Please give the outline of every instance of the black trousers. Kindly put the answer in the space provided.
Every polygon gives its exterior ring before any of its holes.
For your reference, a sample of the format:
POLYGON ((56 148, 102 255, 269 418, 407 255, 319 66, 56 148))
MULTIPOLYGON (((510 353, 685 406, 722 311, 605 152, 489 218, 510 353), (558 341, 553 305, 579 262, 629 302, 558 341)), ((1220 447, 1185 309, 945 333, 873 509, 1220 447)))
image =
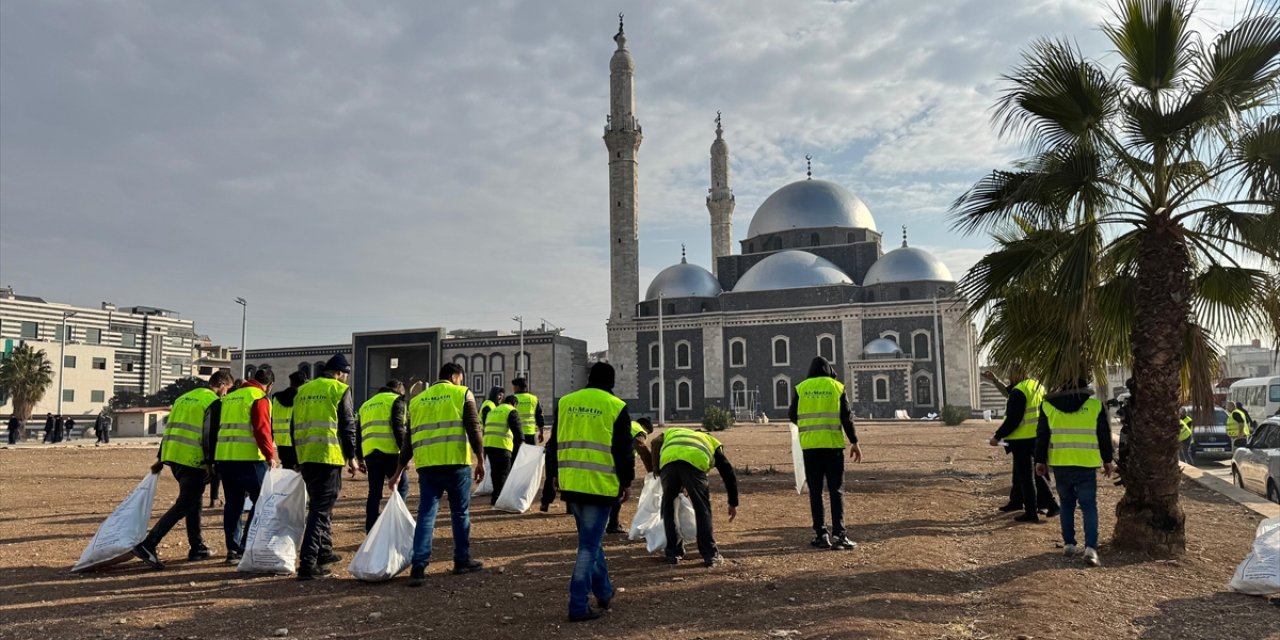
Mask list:
POLYGON ((248 461, 224 461, 216 463, 225 496, 223 520, 225 543, 228 551, 243 553, 248 533, 259 498, 267 467, 266 462, 248 461), (254 507, 242 522, 246 498, 253 501, 254 507))
POLYGON ((606 529, 607 531, 621 529, 620 520, 620 516, 621 502, 617 502, 612 506, 606 529))
POLYGON ((829 495, 832 521, 831 534, 837 537, 843 536, 846 532, 843 519, 844 511, 843 499, 844 449, 808 449, 803 451, 804 470, 806 482, 808 486, 813 530, 818 535, 827 534, 823 496, 824 487, 829 495))
MULTIPOLYGON (((371 530, 380 513, 380 508, 385 484, 395 472, 398 467, 398 455, 373 450, 365 459, 368 483, 368 491, 366 503, 365 531, 371 530)), ((409 472, 402 474, 397 490, 403 498, 407 498, 409 472)))
POLYGON ((305 529, 302 541, 300 555, 300 567, 314 567, 320 555, 332 554, 332 511, 341 488, 343 466, 314 463, 302 463, 299 468, 308 492, 308 510, 305 529))
POLYGON ((683 461, 674 461, 661 468, 660 475, 663 491, 661 510, 667 542, 666 557, 684 557, 684 540, 681 537, 675 507, 682 491, 687 491, 695 513, 697 545, 700 555, 707 561, 719 552, 714 540, 707 474, 688 463, 683 461))
POLYGON ((510 471, 513 459, 513 453, 501 448, 487 447, 483 450, 489 463, 493 491, 490 496, 490 504, 495 504, 502 491, 510 471))
POLYGON ((154 551, 163 539, 179 521, 185 519, 185 523, 188 543, 191 550, 196 550, 205 547, 202 537, 202 525, 201 521, 203 492, 207 474, 203 468, 196 468, 178 464, 170 464, 171 471, 179 486, 179 492, 174 504, 162 515, 143 541, 144 546, 154 551))
POLYGON ((1006 441, 1012 460, 1012 489, 1010 499, 1012 504, 1021 504, 1026 514, 1035 514, 1038 509, 1049 509, 1058 506, 1046 479, 1035 475, 1034 470, 1034 457, 1035 439, 1006 441))

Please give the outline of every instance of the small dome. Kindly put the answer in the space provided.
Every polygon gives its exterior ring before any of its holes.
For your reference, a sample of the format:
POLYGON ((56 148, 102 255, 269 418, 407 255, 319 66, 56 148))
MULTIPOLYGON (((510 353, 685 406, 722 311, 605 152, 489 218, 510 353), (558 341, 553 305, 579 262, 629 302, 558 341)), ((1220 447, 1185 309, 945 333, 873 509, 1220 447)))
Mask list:
POLYGON ((834 264, 827 260, 808 252, 799 250, 787 250, 770 255, 753 266, 742 276, 733 289, 734 292, 760 291, 844 284, 855 284, 852 280, 834 264))
POLYGON ((702 267, 688 263, 683 261, 666 268, 657 274, 647 289, 645 300, 656 300, 660 296, 667 298, 698 297, 717 297, 722 291, 720 284, 712 274, 702 267))
POLYGON ((864 280, 864 286, 879 284, 918 281, 935 281, 954 282, 952 275, 947 267, 935 256, 929 252, 919 248, 906 246, 905 241, 903 246, 881 256, 869 269, 864 280))
POLYGON ((863 356, 900 356, 902 353, 900 346, 893 340, 886 338, 878 338, 868 342, 864 347, 863 356))
POLYGON ((762 203, 752 218, 747 235, 748 239, 760 235, 800 229, 839 227, 875 230, 875 222, 866 205, 850 191, 838 184, 822 180, 802 180, 787 185, 777 190, 762 203))

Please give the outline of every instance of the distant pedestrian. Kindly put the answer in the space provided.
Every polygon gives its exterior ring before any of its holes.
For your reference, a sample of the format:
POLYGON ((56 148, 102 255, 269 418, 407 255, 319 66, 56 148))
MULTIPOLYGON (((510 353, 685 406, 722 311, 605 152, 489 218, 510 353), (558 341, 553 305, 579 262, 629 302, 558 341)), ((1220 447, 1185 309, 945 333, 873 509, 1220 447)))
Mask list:
POLYGON ((8 428, 8 444, 12 445, 17 443, 20 439, 20 432, 22 427, 22 423, 16 415, 12 415, 9 419, 7 424, 8 428))
POLYGON ((53 433, 56 426, 56 422, 54 417, 51 413, 47 413, 43 431, 43 443, 50 443, 54 442, 54 437, 53 433))
POLYGON ((103 443, 109 443, 111 432, 113 425, 113 420, 111 416, 105 412, 101 415, 103 423, 102 437, 103 443))
POLYGON ((95 419, 93 430, 95 434, 95 446, 102 444, 104 441, 104 425, 106 418, 105 413, 100 413, 95 419))
POLYGON ((1092 566, 1100 565, 1098 554, 1097 469, 1102 468, 1104 477, 1110 477, 1114 471, 1113 450, 1109 417, 1103 404, 1092 396, 1087 380, 1081 379, 1072 384, 1068 384, 1059 392, 1045 397, 1037 427, 1035 458, 1037 475, 1046 478, 1051 467, 1061 503, 1060 520, 1065 556, 1071 557, 1077 554, 1077 540, 1075 526, 1075 512, 1078 504, 1082 513, 1085 540, 1083 554, 1086 563, 1092 566))
POLYGON ((56 415, 54 420, 53 435, 53 443, 59 443, 63 441, 65 437, 65 426, 66 418, 60 415, 56 415))
POLYGON ((74 419, 71 417, 67 417, 64 425, 65 429, 65 439, 68 441, 72 440, 74 435, 75 423, 74 419))
POLYGON ((1003 441, 1005 449, 1012 459, 1012 490, 1009 503, 998 509, 1003 512, 1024 511, 1014 519, 1018 522, 1035 523, 1041 522, 1037 511, 1044 510, 1049 518, 1058 514, 1058 507, 1047 481, 1034 474, 1034 453, 1037 423, 1039 419, 1044 393, 1042 385, 1037 381, 1016 370, 1010 377, 1009 386, 1005 387, 990 371, 983 375, 1007 396, 1005 417, 1001 425, 989 440, 990 446, 997 446, 1003 441))
POLYGON ((850 443, 849 454, 854 463, 861 463, 862 456, 843 384, 836 380, 836 374, 830 363, 820 356, 811 361, 807 378, 796 386, 788 412, 789 420, 798 426, 800 446, 802 450, 805 479, 809 489, 812 527, 816 535, 810 546, 821 549, 849 550, 857 545, 847 537, 844 520, 843 483, 845 468, 845 439, 850 443), (829 496, 832 527, 829 534, 826 527, 823 498, 824 485, 829 496))
MULTIPOLYGON (((390 380, 360 407, 358 413, 358 441, 360 445, 356 450, 361 471, 367 474, 368 488, 366 503, 365 532, 370 531, 379 516, 383 492, 383 484, 397 471, 400 448, 407 433, 407 403, 404 397, 405 385, 397 380, 390 380)), ((408 496, 408 474, 402 474, 397 490, 403 499, 408 496)))

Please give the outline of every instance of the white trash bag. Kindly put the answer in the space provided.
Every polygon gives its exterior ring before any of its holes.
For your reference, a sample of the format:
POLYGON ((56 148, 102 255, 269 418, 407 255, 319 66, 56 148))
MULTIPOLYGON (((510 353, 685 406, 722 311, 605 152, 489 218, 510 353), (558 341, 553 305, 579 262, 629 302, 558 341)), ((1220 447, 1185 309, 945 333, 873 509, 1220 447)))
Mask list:
POLYGON ((104 567, 126 560, 131 556, 132 549, 144 540, 148 532, 157 482, 158 474, 148 473, 141 481, 103 522, 77 562, 72 568, 73 573, 104 567))
POLYGON ((1252 550, 1238 567, 1228 585, 1229 590, 1247 594, 1265 596, 1280 594, 1280 517, 1274 517, 1262 521, 1257 528, 1252 550))
MULTIPOLYGON (((696 516, 690 499, 684 495, 680 495, 675 508, 678 528, 682 541, 688 545, 696 542, 697 531, 696 526, 696 516)), ((665 550, 667 543, 664 521, 660 511, 645 532, 646 548, 649 553, 665 550)), ((658 487, 659 501, 661 500, 661 486, 658 487)))
POLYGON ((661 500, 661 483, 655 474, 647 474, 644 479, 643 487, 637 502, 637 509, 630 526, 629 535, 629 540, 637 540, 643 537, 645 533, 655 520, 661 522, 660 506, 661 500))
POLYGON ((794 423, 790 424, 791 442, 791 449, 795 479, 795 487, 798 494, 803 494, 805 487, 805 480, 803 451, 801 446, 798 427, 794 423))
POLYGON ((494 509, 516 513, 523 513, 529 509, 540 492, 543 482, 545 458, 545 448, 540 445, 531 445, 527 443, 521 446, 514 462, 503 489, 494 505, 494 509))
POLYGON ((269 470, 265 477, 255 509, 245 545, 245 551, 236 570, 244 572, 280 574, 293 574, 296 570, 297 558, 305 526, 307 506, 307 493, 302 477, 298 472, 278 468, 269 470))
POLYGON ((484 479, 474 488, 472 495, 474 497, 491 495, 493 491, 493 484, 492 480, 491 467, 487 456, 485 455, 483 465, 485 473, 484 479))
POLYGON ((349 564, 348 571, 353 577, 365 582, 379 582, 389 580, 405 570, 411 563, 416 522, 398 491, 392 491, 390 499, 349 564))

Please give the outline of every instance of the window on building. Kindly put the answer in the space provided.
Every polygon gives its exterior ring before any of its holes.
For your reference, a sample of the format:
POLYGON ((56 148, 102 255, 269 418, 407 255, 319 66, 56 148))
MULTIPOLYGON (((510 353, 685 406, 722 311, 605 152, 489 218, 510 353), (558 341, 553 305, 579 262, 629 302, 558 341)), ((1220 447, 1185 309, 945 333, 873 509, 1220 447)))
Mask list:
POLYGON ((665 313, 669 315, 674 315, 676 312, 676 308, 674 303, 667 303, 665 313))
POLYGON ((501 373, 497 373, 495 374, 491 374, 491 386, 496 387, 504 387, 504 375, 501 373))
POLYGON ((900 344, 899 335, 896 331, 885 331, 880 334, 880 337, 893 341, 896 344, 900 344))
POLYGON ((91 390, 91 402, 96 403, 100 403, 105 402, 105 390, 91 390))
POLYGON ((91 361, 91 368, 97 370, 107 370, 107 362, 106 358, 102 357, 94 357, 91 361))
POLYGON ((782 243, 782 238, 779 236, 774 236, 765 243, 764 248, 765 251, 769 251, 780 250, 783 248, 782 243))
POLYGON ((730 359, 730 367, 746 367, 745 346, 745 339, 740 338, 736 338, 729 341, 730 359))
POLYGON ((818 337, 818 354, 829 362, 835 363, 835 342, 833 336, 824 334, 818 337))
POLYGON ((658 410, 661 403, 659 383, 656 380, 650 383, 650 409, 654 411, 658 410))
POLYGON ((691 368, 691 346, 689 342, 681 341, 676 344, 676 368, 681 369, 687 369, 691 368))
POLYGON ((785 366, 789 365, 789 339, 785 337, 774 337, 773 342, 773 366, 785 366))
POLYGON ((910 300, 912 296, 910 288, 906 287, 901 287, 899 291, 899 300, 910 300))
POLYGON ((458 355, 453 358, 453 363, 459 366, 465 371, 467 367, 468 362, 468 358, 464 355, 458 355))
POLYGON ((121 365, 121 372, 134 372, 134 362, 123 362, 121 365))
POLYGON ((471 390, 476 394, 481 394, 486 391, 484 385, 485 376, 482 374, 473 375, 471 390))
POLYGON ((915 379, 914 393, 915 403, 918 405, 932 405, 932 381, 926 376, 922 375, 915 379))
POLYGON ((530 379, 531 360, 530 355, 527 351, 520 354, 516 354, 516 359, 517 371, 523 375, 526 379, 530 379))
POLYGON ((660 353, 659 346, 656 342, 649 345, 649 368, 652 370, 658 370, 660 367, 660 353))
POLYGON ((75 393, 73 389, 64 389, 62 395, 62 402, 74 402, 75 398, 75 393))
POLYGON ((136 334, 132 333, 121 333, 121 347, 136 347, 136 334))
POLYGON ((791 391, 791 387, 789 379, 785 377, 780 377, 775 379, 774 384, 774 407, 781 409, 790 407, 791 391))
POLYGON ((498 372, 500 373, 505 371, 505 359, 502 354, 495 353, 489 356, 489 366, 488 370, 491 372, 498 372))
POLYGON ((200 376, 211 376, 214 372, 213 366, 199 366, 198 371, 200 376))
POLYGON ((72 355, 65 355, 63 359, 63 368, 76 368, 76 364, 77 360, 76 356, 72 355))
POLYGON ((487 359, 485 355, 476 354, 471 357, 471 372, 485 372, 487 365, 487 359))
POLYGON ((754 253, 755 249, 754 248, 754 244, 753 242, 749 242, 747 246, 747 253, 754 253))
POLYGON ((810 242, 809 241, 810 246, 820 246, 820 235, 817 233, 811 233, 809 238, 810 242))
POLYGON ((319 377, 323 373, 325 364, 326 363, 319 361, 313 363, 312 368, 312 377, 319 377))
POLYGON ((258 368, 252 365, 247 365, 244 370, 244 380, 248 380, 252 379, 258 368))
POLYGON ((874 291, 868 290, 866 293, 866 302, 876 302, 876 296, 874 291))
POLYGON ((918 360, 927 360, 931 358, 930 337, 927 332, 918 332, 912 338, 912 345, 913 357, 918 360))
POLYGON ((101 344, 102 330, 99 328, 87 328, 85 331, 85 343, 94 345, 101 344))
POLYGON ((746 385, 746 381, 742 379, 734 379, 731 383, 731 407, 738 408, 746 407, 747 403, 746 385))
POLYGON ((678 410, 692 410, 692 389, 690 381, 681 379, 683 380, 678 381, 676 386, 677 394, 677 403, 676 405, 678 410))
POLYGON ((877 402, 885 402, 889 401, 889 382, 887 377, 879 376, 873 379, 873 399, 877 402))
POLYGON ((853 233, 848 233, 847 236, 847 242, 850 243, 854 243, 855 241, 855 234, 853 233))
POLYGON ((391 357, 389 360, 389 369, 399 369, 399 357, 391 357))
POLYGON ((179 377, 185 377, 186 366, 180 363, 176 363, 172 365, 172 375, 179 377))
POLYGON ((309 380, 311 379, 312 368, 310 363, 304 362, 300 362, 297 367, 297 371, 301 373, 309 380))
POLYGON ((20 337, 24 339, 38 339, 39 325, 37 322, 23 321, 20 327, 20 337))

